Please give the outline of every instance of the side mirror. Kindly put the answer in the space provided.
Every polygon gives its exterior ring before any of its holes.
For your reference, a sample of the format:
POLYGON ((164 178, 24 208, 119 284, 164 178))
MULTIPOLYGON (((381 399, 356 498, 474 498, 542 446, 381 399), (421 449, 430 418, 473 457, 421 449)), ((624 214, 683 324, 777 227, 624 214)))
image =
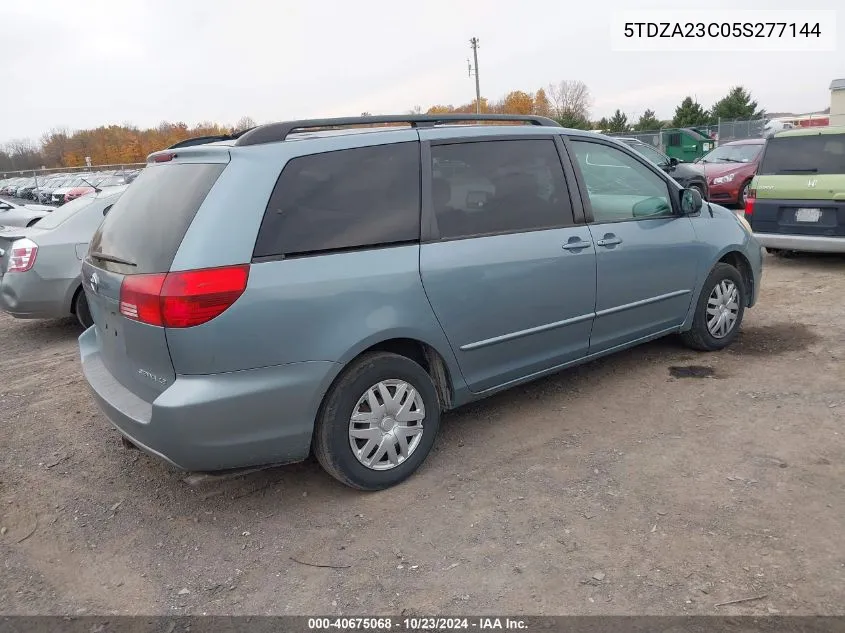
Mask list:
POLYGON ((697 213, 701 210, 703 203, 702 197, 699 191, 694 188, 688 188, 681 191, 681 209, 682 215, 693 215, 697 213))
POLYGON ((674 157, 670 157, 669 161, 669 165, 672 167, 676 167, 679 163, 678 159, 674 157))

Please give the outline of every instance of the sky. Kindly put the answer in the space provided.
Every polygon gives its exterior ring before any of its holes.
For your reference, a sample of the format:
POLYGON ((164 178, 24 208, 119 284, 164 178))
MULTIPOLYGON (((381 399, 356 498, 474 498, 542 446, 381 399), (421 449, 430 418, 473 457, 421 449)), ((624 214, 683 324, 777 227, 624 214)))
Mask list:
MULTIPOLYGON (((0 103, 0 143, 19 138, 37 139, 53 128, 80 129, 127 122, 145 128, 165 121, 234 123, 244 115, 260 122, 314 117, 407 112, 415 106, 468 103, 475 97, 475 83, 467 74, 470 37, 479 37, 479 74, 482 96, 497 100, 514 88, 530 92, 562 80, 583 80, 591 90, 593 119, 611 115, 617 107, 634 120, 648 107, 660 118, 671 118, 680 99, 691 94, 707 108, 733 85, 744 85, 767 111, 810 112, 830 106, 829 82, 845 75, 845 9, 837 14, 837 52, 614 52, 611 39, 612 15, 632 7, 630 0, 532 0, 528 2, 489 0, 356 0, 200 0, 74 0, 0 1, 2 99, 0 103)), ((779 0, 708 0, 705 9, 801 9, 801 3, 779 0)), ((678 10, 679 1, 656 0, 641 6, 653 10, 678 10)), ((835 9, 840 0, 816 0, 811 9, 835 9)))

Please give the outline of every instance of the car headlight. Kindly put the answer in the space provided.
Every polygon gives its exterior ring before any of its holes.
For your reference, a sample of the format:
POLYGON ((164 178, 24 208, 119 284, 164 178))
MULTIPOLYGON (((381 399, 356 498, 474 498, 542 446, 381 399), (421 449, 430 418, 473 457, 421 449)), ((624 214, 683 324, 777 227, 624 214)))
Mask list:
POLYGON ((734 214, 736 218, 739 223, 749 234, 753 234, 753 230, 749 222, 745 219, 743 210, 739 210, 734 214))
POLYGON ((725 184, 731 182, 735 179, 736 174, 732 173, 724 176, 718 177, 713 179, 713 185, 725 184))

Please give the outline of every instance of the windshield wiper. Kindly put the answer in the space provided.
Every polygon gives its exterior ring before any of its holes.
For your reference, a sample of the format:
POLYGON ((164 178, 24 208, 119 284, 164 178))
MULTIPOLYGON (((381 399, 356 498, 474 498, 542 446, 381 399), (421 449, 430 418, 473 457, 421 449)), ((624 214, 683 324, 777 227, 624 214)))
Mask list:
POLYGON ((738 159, 730 158, 726 158, 720 158, 720 160, 724 162, 741 163, 745 161, 743 161, 738 159))
POLYGON ((792 169, 784 169, 778 170, 782 173, 796 172, 817 173, 819 169, 815 168, 796 168, 792 169))
POLYGON ((108 255, 101 252, 96 251, 91 253, 91 256, 102 261, 106 261, 125 265, 135 267, 138 265, 131 261, 111 255, 108 255))

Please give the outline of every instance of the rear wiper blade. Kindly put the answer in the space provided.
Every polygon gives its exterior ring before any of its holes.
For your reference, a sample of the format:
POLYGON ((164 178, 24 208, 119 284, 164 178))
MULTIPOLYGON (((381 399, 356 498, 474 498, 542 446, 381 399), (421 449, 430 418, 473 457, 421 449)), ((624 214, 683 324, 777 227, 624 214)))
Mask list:
POLYGON ((101 252, 92 252, 91 256, 102 261, 106 261, 130 266, 135 267, 138 265, 133 262, 116 256, 105 254, 101 252))
POLYGON ((798 172, 817 173, 819 169, 815 168, 796 168, 794 169, 784 169, 778 170, 782 173, 794 172, 798 172))

